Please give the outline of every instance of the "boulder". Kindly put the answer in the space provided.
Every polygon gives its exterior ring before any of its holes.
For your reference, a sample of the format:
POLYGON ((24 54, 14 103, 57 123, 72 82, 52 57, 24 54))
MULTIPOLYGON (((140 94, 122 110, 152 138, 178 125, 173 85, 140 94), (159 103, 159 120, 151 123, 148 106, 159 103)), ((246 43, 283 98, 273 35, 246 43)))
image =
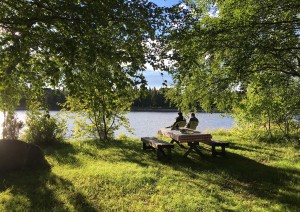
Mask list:
POLYGON ((44 168, 48 168, 50 167, 48 163, 45 158, 44 154, 42 150, 39 146, 32 144, 26 143, 22 141, 18 140, 13 140, 4 139, 0 140, 0 172, 6 171, 19 170, 30 168, 33 169, 44 168))

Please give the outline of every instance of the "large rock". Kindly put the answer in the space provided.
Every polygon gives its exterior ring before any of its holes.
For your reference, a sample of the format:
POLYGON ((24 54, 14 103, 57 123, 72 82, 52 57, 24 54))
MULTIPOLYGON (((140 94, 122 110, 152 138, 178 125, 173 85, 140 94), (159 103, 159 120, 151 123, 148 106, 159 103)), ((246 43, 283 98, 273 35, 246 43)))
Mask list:
POLYGON ((48 168, 50 167, 44 156, 44 154, 41 148, 36 145, 23 142, 24 141, 16 140, 8 140, 2 139, 4 140, 0 140, 0 172, 6 171, 26 169, 26 168, 30 168, 34 169, 39 168, 48 168))

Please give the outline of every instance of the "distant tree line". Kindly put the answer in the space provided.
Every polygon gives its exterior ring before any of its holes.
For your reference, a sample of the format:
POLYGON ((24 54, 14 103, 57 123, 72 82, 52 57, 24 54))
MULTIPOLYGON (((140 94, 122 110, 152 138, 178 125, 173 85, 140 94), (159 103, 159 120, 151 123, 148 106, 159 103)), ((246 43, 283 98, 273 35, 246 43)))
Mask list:
MULTIPOLYGON (((56 90, 49 88, 45 88, 44 91, 44 96, 40 97, 39 101, 48 108, 50 109, 48 110, 58 110, 62 109, 62 105, 66 102, 66 93, 63 91, 58 89, 56 90)), ((20 103, 17 109, 27 109, 26 102, 26 98, 24 97, 22 97, 20 101, 20 103)))
POLYGON ((174 109, 176 108, 171 106, 169 101, 165 98, 164 94, 167 89, 168 88, 160 88, 158 89, 154 87, 155 88, 146 88, 137 99, 135 99, 133 104, 132 107, 133 109, 144 108, 174 108, 174 109))
MULTIPOLYGON (((139 91, 140 94, 138 98, 135 99, 132 105, 132 109, 139 109, 150 108, 157 109, 155 108, 170 109, 175 109, 177 108, 171 106, 169 101, 165 98, 164 94, 167 89, 168 88, 160 88, 158 89, 154 87, 155 88, 147 88, 142 91, 139 91)), ((62 105, 66 102, 66 97, 67 95, 64 91, 60 90, 54 90, 49 88, 45 88, 47 89, 44 89, 44 95, 40 100, 43 104, 47 105, 47 107, 51 110, 58 110, 62 109, 62 105)), ((20 104, 18 108, 19 109, 26 109, 26 99, 24 97, 20 100, 20 104)))

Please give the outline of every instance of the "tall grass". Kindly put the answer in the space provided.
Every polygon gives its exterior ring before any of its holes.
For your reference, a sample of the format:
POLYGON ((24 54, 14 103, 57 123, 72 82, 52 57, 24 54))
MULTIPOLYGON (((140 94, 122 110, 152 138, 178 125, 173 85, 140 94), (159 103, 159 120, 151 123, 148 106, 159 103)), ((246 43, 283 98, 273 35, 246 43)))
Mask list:
POLYGON ((300 178, 299 147, 292 145, 272 145, 251 141, 242 140, 224 133, 213 137, 232 142, 225 157, 212 158, 209 152, 204 152, 203 158, 196 154, 190 154, 187 159, 182 157, 185 150, 175 146, 172 161, 157 161, 153 151, 142 151, 142 144, 140 140, 123 137, 113 142, 106 142, 90 140, 80 141, 71 141, 45 149, 47 159, 52 166, 51 171, 24 171, 1 175, 0 188, 0 211, 298 211, 300 199, 300 178))

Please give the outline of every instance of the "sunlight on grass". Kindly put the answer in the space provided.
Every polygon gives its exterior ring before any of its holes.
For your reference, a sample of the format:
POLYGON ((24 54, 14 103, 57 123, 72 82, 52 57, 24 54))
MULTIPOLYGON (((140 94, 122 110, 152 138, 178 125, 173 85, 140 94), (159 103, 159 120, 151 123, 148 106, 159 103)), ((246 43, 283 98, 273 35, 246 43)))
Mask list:
POLYGON ((4 191, 0 193, 0 211, 24 211, 29 208, 30 208, 30 202, 28 198, 25 197, 27 196, 20 194, 16 195, 11 191, 15 189, 13 188, 9 189, 7 189, 4 191))
POLYGON ((142 144, 140 140, 123 137, 115 141, 108 142, 91 140, 81 141, 70 141, 63 144, 45 149, 47 159, 52 165, 51 171, 38 171, 6 174, 1 185, 0 202, 0 210, 8 210, 17 205, 21 211, 27 210, 90 211, 209 211, 231 210, 236 211, 296 211, 299 205, 299 159, 297 149, 289 145, 283 146, 265 144, 240 140, 234 137, 226 136, 222 133, 213 137, 231 142, 227 156, 212 158, 209 152, 205 152, 202 158, 192 153, 187 159, 181 158, 185 150, 175 146, 173 153, 173 160, 164 162, 157 161, 153 151, 142 151, 142 144))

